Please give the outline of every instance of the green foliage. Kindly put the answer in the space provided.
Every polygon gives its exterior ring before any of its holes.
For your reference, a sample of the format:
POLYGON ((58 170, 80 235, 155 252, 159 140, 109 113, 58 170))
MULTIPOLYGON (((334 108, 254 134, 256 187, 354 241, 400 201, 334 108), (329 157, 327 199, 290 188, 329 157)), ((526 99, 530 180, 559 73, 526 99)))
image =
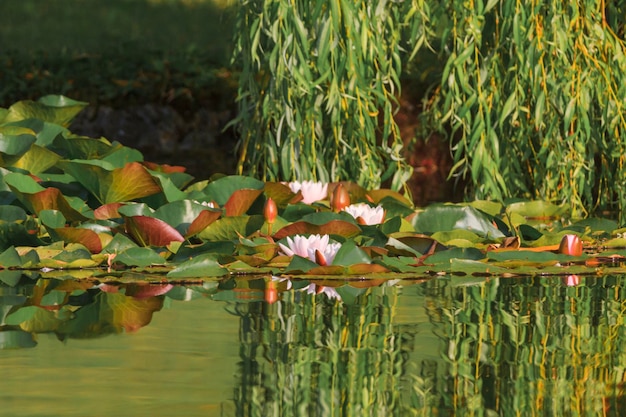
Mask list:
POLYGON ((326 277, 349 276, 378 277, 382 274, 397 273, 429 276, 434 273, 473 274, 530 274, 549 271, 560 274, 565 264, 568 274, 590 272, 582 263, 588 261, 595 265, 613 265, 614 259, 626 256, 620 248, 626 247, 617 222, 591 218, 570 225, 564 218, 568 208, 538 201, 517 202, 506 206, 494 202, 478 201, 464 205, 434 205, 418 211, 402 195, 389 189, 368 190, 354 183, 326 184, 324 194, 317 194, 322 187, 301 185, 296 194, 288 185, 242 176, 222 176, 197 182, 181 168, 144 162, 140 152, 107 140, 76 136, 58 123, 66 124, 85 104, 62 97, 50 96, 36 102, 26 100, 0 111, 0 131, 8 132, 19 124, 19 134, 8 133, 0 138, 0 197, 0 267, 6 269, 44 268, 52 271, 104 267, 155 269, 173 279, 240 274, 301 274, 326 277), (565 235, 581 235, 594 249, 601 251, 600 242, 608 248, 597 254, 563 254, 559 245, 565 235), (357 212, 337 211, 333 189, 345 189, 357 212), (492 256, 491 250, 526 249, 515 256, 492 256), (44 165, 23 163, 45 152, 44 165), (271 200, 277 205, 270 219, 263 207, 271 200), (319 200, 304 204, 304 194, 314 193, 319 200))
POLYGON ((244 1, 239 10, 236 53, 241 62, 238 123, 241 133, 241 147, 239 171, 271 181, 286 180, 354 181, 367 188, 377 188, 385 181, 391 181, 393 189, 400 189, 411 173, 402 155, 403 145, 393 116, 403 63, 407 57, 407 48, 419 47, 425 38, 420 14, 426 6, 422 1, 389 2, 382 0, 362 2, 262 0, 244 1))
POLYGON ((626 205, 626 191, 622 180, 626 175, 624 160, 626 127, 626 50, 624 42, 626 1, 606 2, 602 0, 548 3, 534 1, 523 3, 510 0, 440 2, 429 11, 432 25, 441 28, 436 36, 443 65, 440 80, 425 110, 424 118, 435 130, 449 127, 455 162, 451 175, 468 178, 476 197, 501 201, 510 197, 539 199, 569 206, 574 217, 581 217, 598 210, 617 210, 622 218, 626 205))

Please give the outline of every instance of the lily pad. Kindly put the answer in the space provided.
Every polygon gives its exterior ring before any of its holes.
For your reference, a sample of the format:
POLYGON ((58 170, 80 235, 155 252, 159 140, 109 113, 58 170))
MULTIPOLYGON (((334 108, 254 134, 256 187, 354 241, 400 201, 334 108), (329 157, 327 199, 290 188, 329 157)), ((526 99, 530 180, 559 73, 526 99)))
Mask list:
POLYGON ((216 256, 212 254, 202 254, 204 255, 199 255, 188 261, 184 262, 171 271, 166 275, 170 278, 186 278, 209 277, 220 277, 228 274, 228 270, 220 265, 216 259, 216 256))
POLYGON ((161 192, 161 188, 154 177, 152 177, 144 166, 137 162, 128 163, 122 168, 112 168, 101 161, 97 162, 84 160, 73 160, 71 161, 61 161, 56 165, 73 176, 103 204, 130 201, 155 194, 161 192))
POLYGON ((141 246, 166 246, 173 242, 183 242, 185 239, 178 231, 164 221, 153 217, 142 216, 125 217, 125 224, 126 230, 141 246))
POLYGON ((428 207, 416 216, 413 223, 416 231, 422 233, 431 233, 449 231, 457 229, 468 230, 486 239, 497 239, 505 236, 492 222, 488 215, 470 206, 466 206, 441 204, 437 204, 428 207))

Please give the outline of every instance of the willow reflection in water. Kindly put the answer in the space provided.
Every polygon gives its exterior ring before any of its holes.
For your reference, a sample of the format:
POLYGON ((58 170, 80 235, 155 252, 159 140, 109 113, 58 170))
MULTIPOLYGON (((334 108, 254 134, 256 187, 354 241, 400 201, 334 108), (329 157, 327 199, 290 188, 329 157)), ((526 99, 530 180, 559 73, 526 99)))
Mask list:
MULTIPOLYGON (((262 300, 269 281, 234 279, 201 287, 175 288, 153 298, 131 284, 119 289, 90 288, 82 296, 74 284, 52 285, 45 279, 29 285, 4 288, 0 301, 11 302, 3 307, 2 333, 25 334, 65 330, 59 337, 76 337, 67 329, 77 329, 81 338, 88 327, 91 332, 136 331, 139 339, 144 327, 169 297, 172 310, 203 301, 188 295, 226 301, 225 309, 238 317, 240 362, 236 376, 216 375, 223 384, 233 384, 233 398, 222 398, 232 406, 221 407, 220 416, 426 416, 618 416, 626 407, 623 385, 626 356, 624 317, 626 302, 624 277, 581 278, 576 286, 570 286, 557 276, 514 279, 491 279, 471 285, 466 278, 442 278, 418 283, 404 282, 361 288, 345 285, 337 289, 338 298, 328 298, 332 291, 316 293, 307 281, 295 281, 291 284, 299 289, 284 290, 273 304, 262 300), (32 310, 46 299, 74 303, 41 310, 32 310), (96 311, 105 311, 100 323, 92 322, 96 311), (54 324, 55 330, 45 328, 46 323, 54 324)), ((206 316, 194 321, 190 314, 184 326, 202 335, 202 341, 220 338, 213 327, 206 326, 206 316)), ((164 342, 163 357, 172 354, 173 342, 170 337, 164 342)), ((213 375, 218 365, 212 360, 202 372, 213 375)), ((206 410, 185 410, 185 415, 209 415, 206 410)), ((6 385, 0 395, 16 395, 6 385)), ((232 355, 224 356, 223 361, 232 361, 232 355)), ((173 314, 165 308, 159 315, 173 314)), ((185 363, 175 366, 188 370, 185 363)))
POLYGON ((617 416, 626 409, 623 385, 626 360, 624 317, 625 302, 623 277, 583 278, 578 286, 569 286, 558 277, 490 280, 480 285, 454 286, 447 280, 432 280, 420 285, 372 288, 348 304, 295 292, 286 293, 282 301, 272 305, 258 304, 238 305, 236 311, 241 317, 241 379, 236 398, 239 416, 283 416, 304 415, 333 416, 388 415, 445 416, 617 416), (422 299, 428 318, 415 308, 416 297, 422 299))

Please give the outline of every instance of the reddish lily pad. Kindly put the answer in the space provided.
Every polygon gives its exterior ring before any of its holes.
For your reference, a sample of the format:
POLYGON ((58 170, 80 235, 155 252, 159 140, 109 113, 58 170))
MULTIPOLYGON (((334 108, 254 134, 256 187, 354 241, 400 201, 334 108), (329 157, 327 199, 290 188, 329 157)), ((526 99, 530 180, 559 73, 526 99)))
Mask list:
POLYGON ((221 211, 207 210, 202 210, 198 215, 192 222, 187 230, 183 235, 187 238, 197 235, 209 226, 221 216, 221 211))
POLYGON ((391 271, 387 268, 378 264, 362 263, 359 263, 348 266, 346 270, 347 274, 352 275, 365 275, 377 273, 387 273, 391 271))
POLYGON ((121 215, 118 210, 118 209, 125 204, 122 203, 108 203, 110 204, 105 204, 94 210, 94 215, 95 219, 100 220, 104 220, 117 218, 121 218, 121 215))
POLYGON ((258 189, 241 189, 234 191, 224 206, 226 216, 240 216, 245 214, 257 198, 261 195, 263 191, 258 189))
POLYGON ((301 234, 321 234, 336 235, 346 237, 352 237, 358 235, 361 231, 360 227, 356 224, 340 220, 333 220, 325 224, 317 225, 302 221, 292 223, 282 228, 275 233, 274 237, 279 240, 286 237, 301 234))
POLYGON ((278 182, 265 182, 265 193, 268 198, 272 198, 276 203, 278 207, 283 207, 292 202, 295 195, 291 190, 288 185, 278 182))
POLYGON ((130 235, 142 246, 166 246, 175 241, 182 242, 186 239, 174 228, 162 220, 153 217, 143 216, 125 217, 126 232, 130 235))
POLYGON ((79 243, 86 247, 91 253, 100 253, 102 250, 102 242, 97 233, 90 229, 73 227, 54 228, 55 233, 64 241, 71 243, 79 243))

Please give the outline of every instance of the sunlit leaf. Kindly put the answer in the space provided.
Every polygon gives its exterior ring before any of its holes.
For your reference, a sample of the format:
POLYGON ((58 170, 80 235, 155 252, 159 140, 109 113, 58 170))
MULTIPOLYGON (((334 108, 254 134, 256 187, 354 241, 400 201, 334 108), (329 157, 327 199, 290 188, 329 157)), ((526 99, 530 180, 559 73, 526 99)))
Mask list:
MULTIPOLYGON (((115 263, 123 264, 127 266, 132 266, 145 267, 153 265, 163 265, 166 263, 166 259, 157 254, 153 249, 145 247, 128 247, 116 255, 114 259, 115 263)), ((112 248, 107 248, 110 252, 112 248)))
POLYGON ((213 222, 219 218, 221 214, 221 210, 216 210, 190 200, 180 200, 163 205, 154 212, 154 217, 158 218, 175 227, 178 232, 185 236, 190 236, 201 231, 213 222))
POLYGON ((241 236, 247 236, 259 230, 264 225, 264 219, 262 215, 254 215, 252 216, 247 216, 227 217, 221 218, 215 221, 202 231, 196 235, 199 238, 211 241, 230 240, 237 239, 241 236))
POLYGON ((142 216, 125 217, 125 224, 126 230, 141 246, 165 246, 174 241, 183 242, 185 239, 178 231, 164 221, 153 217, 142 216))
POLYGON ((389 236, 386 246, 390 253, 402 256, 408 256, 413 255, 418 257, 428 253, 432 253, 446 249, 446 247, 429 236, 415 233, 394 233, 389 236))
POLYGON ((228 200, 224 205, 226 216, 237 216, 244 215, 248 210, 257 198, 262 194, 262 190, 246 189, 241 189, 234 191, 228 200))
POLYGON ((460 259, 479 260, 485 258, 485 254, 479 250, 474 248, 459 248, 458 247, 437 252, 431 255, 424 259, 423 263, 430 265, 436 265, 440 264, 449 265, 452 259, 460 259))
POLYGON ((401 204, 409 208, 413 207, 412 202, 403 196, 399 193, 395 191, 387 189, 378 189, 367 191, 367 195, 372 198, 373 203, 378 204, 382 200, 386 198, 392 198, 397 201, 401 204))
POLYGON ((105 204, 94 210, 94 218, 100 220, 112 219, 117 218, 121 218, 120 212, 119 214, 118 209, 125 204, 122 203, 108 203, 110 204, 105 204))
POLYGON ((287 205, 292 199, 294 195, 289 186, 283 183, 279 182, 266 182, 264 187, 265 193, 268 198, 272 198, 276 203, 278 207, 283 207, 287 205))
POLYGON ((0 152, 9 155, 21 155, 28 151, 36 141, 35 133, 30 129, 23 127, 8 125, 10 126, 0 126, 0 152))
POLYGON ((567 206, 560 206, 544 201, 538 200, 536 201, 520 202, 507 205, 506 210, 507 213, 516 213, 528 219, 547 219, 556 218, 567 213, 567 206))
POLYGON ((61 134, 69 131, 65 128, 57 124, 47 122, 37 119, 26 119, 14 122, 7 123, 7 125, 17 126, 27 128, 33 131, 36 135, 36 144, 42 147, 46 147, 52 144, 56 137, 61 134))
POLYGON ((357 235, 361 230, 359 226, 353 223, 340 220, 333 220, 321 225, 312 224, 307 222, 301 221, 290 224, 282 228, 275 233, 274 236, 277 240, 298 234, 323 234, 343 236, 349 238, 357 235))
POLYGON ((29 150, 16 159, 10 161, 10 166, 22 169, 31 173, 31 174, 38 175, 43 172, 54 166, 61 158, 59 155, 43 147, 33 144, 29 150))
POLYGON ((347 266, 346 273, 350 275, 365 275, 379 273, 389 273, 390 271, 389 269, 381 265, 368 263, 362 263, 358 264, 354 264, 347 266))
POLYGON ((9 247, 0 254, 0 268, 7 268, 18 267, 22 265, 22 261, 20 256, 14 247, 9 247))
POLYGON ((19 101, 11 106, 5 118, 5 122, 15 121, 33 118, 40 119, 47 122, 54 123, 65 126, 88 104, 86 103, 72 100, 62 96, 55 96, 52 95, 43 97, 38 102, 27 100, 19 101))
POLYGON ((57 165, 62 169, 72 175, 103 204, 130 201, 162 192, 156 181, 148 172, 144 166, 137 162, 128 163, 122 168, 107 169, 104 163, 97 164, 92 161, 85 161, 74 160, 70 161, 60 161, 57 165))
POLYGON ((417 215, 414 220, 414 224, 416 231, 423 233, 430 233, 460 229, 471 231, 484 238, 495 239, 504 237, 503 233, 495 226, 487 215, 470 206, 448 205, 441 205, 437 204, 428 207, 422 212, 417 215))
POLYGON ((102 241, 96 232, 85 228, 73 227, 62 227, 53 229, 63 241, 71 243, 79 243, 86 247, 91 253, 100 253, 102 250, 102 241))
POLYGON ((305 273, 313 268, 320 267, 317 263, 313 262, 306 258, 301 257, 297 255, 294 255, 291 260, 289 264, 285 269, 285 273, 305 273))
POLYGON ((211 182, 207 185, 203 191, 210 201, 213 200, 221 207, 225 205, 235 191, 243 189, 259 190, 263 190, 264 186, 263 182, 250 177, 240 176, 226 176, 211 182))
POLYGON ((367 264, 371 263, 370 257, 361 249, 356 246, 354 242, 350 241, 345 241, 347 242, 343 243, 335 256, 332 265, 350 266, 356 264, 367 264))
MULTIPOLYGON (((111 254, 120 253, 125 251, 131 248, 138 248, 137 244, 131 240, 126 236, 124 234, 118 233, 113 238, 103 249, 103 253, 111 254)), ((149 251, 154 252, 150 248, 149 251)))
POLYGON ((186 278, 209 277, 220 277, 228 274, 228 270, 220 265, 217 261, 215 255, 211 254, 202 254, 204 255, 199 255, 188 261, 184 262, 171 271, 166 275, 170 278, 186 278))

